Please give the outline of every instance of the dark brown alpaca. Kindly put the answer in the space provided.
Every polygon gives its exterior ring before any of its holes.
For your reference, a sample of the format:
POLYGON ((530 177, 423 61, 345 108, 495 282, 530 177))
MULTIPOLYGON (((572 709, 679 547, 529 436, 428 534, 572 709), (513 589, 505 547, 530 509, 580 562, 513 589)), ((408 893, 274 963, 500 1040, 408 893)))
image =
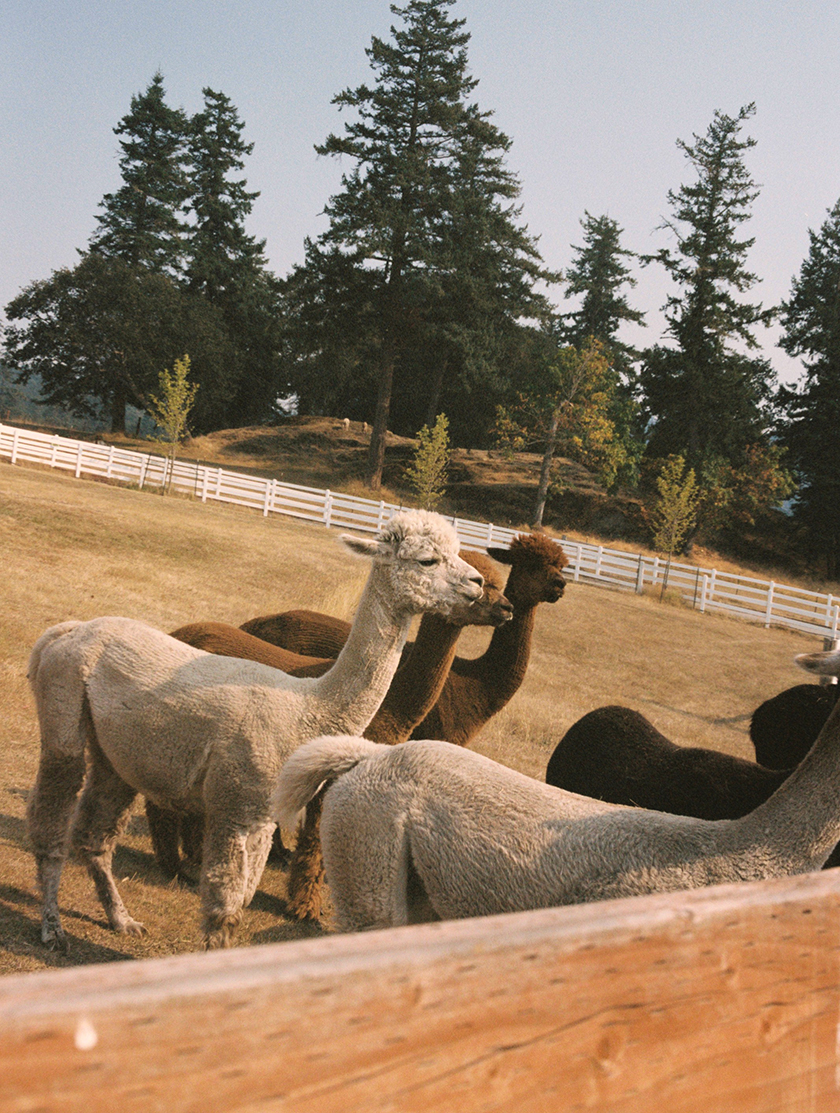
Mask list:
MULTIPOLYGON (((382 704, 366 731, 366 736, 381 742, 397 742, 405 740, 419 721, 427 714, 437 699, 455 653, 455 645, 463 625, 498 625, 511 620, 512 606, 503 594, 499 571, 490 559, 479 553, 463 553, 464 559, 483 575, 485 582, 481 597, 472 603, 455 609, 445 620, 429 614, 423 616, 415 642, 406 645, 400 665, 382 704)), ((335 662, 333 657, 310 657, 269 643, 239 628, 222 623, 204 622, 187 625, 173 632, 171 636, 209 652, 259 661, 295 676, 321 676, 335 662)), ((183 817, 164 811, 147 800, 146 810, 156 861, 170 876, 190 871, 190 865, 184 870, 179 851, 179 841, 188 860, 200 860, 202 831, 200 817, 183 817)), ((273 854, 283 857, 286 853, 277 832, 273 854)), ((304 873, 307 878, 312 871, 308 866, 304 873)), ((292 877, 301 870, 300 862, 292 877)), ((294 889, 290 878, 290 892, 294 889)))

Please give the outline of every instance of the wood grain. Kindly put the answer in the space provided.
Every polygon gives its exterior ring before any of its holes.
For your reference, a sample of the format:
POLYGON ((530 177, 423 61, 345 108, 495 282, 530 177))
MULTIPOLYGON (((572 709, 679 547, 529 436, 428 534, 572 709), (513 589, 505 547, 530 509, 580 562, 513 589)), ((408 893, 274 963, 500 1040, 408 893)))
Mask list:
POLYGON ((840 870, 790 879, 261 947, 8 977, 0 981, 0 1110, 21 1113, 49 1110, 58 1113, 307 1110, 322 1113, 382 1110, 417 1113, 435 1110, 565 1113, 574 1110, 688 1113, 835 1113, 840 1107, 838 1044, 840 975, 840 870))

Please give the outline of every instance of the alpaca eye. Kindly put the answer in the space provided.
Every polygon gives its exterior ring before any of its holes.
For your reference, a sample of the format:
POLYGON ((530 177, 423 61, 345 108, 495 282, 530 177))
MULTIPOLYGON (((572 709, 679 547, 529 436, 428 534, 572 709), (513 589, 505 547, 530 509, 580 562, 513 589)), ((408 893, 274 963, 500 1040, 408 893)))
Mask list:
POLYGON ((432 558, 418 559, 417 563, 423 567, 431 567, 437 565, 439 562, 439 558, 433 557, 432 558))

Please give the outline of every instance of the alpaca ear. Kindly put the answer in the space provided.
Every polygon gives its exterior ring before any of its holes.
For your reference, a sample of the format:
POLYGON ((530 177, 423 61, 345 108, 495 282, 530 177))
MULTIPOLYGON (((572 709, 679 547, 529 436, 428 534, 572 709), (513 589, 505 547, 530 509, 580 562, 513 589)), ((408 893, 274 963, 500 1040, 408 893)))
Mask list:
POLYGON ((358 537, 359 536, 342 534, 340 537, 341 542, 352 552, 363 557, 373 558, 388 551, 388 547, 383 545, 383 543, 375 539, 358 537))
POLYGON ((510 550, 498 547, 488 547, 486 550, 487 554, 495 560, 503 564, 507 564, 509 565, 513 563, 512 555, 510 550))
POLYGON ((795 655, 794 661, 800 668, 819 675, 830 676, 840 675, 840 651, 834 650, 795 655))

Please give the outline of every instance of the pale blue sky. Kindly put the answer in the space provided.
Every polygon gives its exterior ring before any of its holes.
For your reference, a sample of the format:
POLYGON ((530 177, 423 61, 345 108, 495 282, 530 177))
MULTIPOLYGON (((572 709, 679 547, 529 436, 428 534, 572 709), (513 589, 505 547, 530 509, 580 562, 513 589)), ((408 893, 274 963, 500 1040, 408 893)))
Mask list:
MULTIPOLYGON (((618 219, 628 248, 648 252, 668 241, 657 227, 668 212, 666 194, 690 177, 676 140, 705 132, 716 108, 733 115, 750 100, 758 106, 748 131, 759 141, 747 164, 762 188, 748 232, 757 238, 750 264, 763 280, 752 298, 771 305, 786 296, 808 249, 807 229, 817 228, 840 195, 840 4, 826 0, 728 0, 459 0, 452 11, 467 20, 471 71, 480 80, 475 99, 514 140, 507 164, 522 181, 523 219, 538 237, 546 265, 561 269, 568 264, 584 210, 618 219)), ((163 72, 169 103, 195 113, 206 84, 229 95, 246 124, 245 137, 256 145, 245 171, 250 188, 260 190, 249 229, 266 240, 271 267, 280 275, 302 257, 304 237, 323 230, 322 206, 338 184, 339 163, 317 157, 312 147, 342 123, 330 100, 338 91, 370 78, 365 49, 374 34, 386 37, 394 19, 385 0, 170 0, 0 0, 0 307, 25 285, 73 262, 94 228, 98 202, 119 184, 117 139, 111 131, 158 68, 163 72)), ((657 267, 646 270, 631 296, 652 326, 627 338, 642 345, 658 339, 667 283, 657 267)), ((769 358, 786 379, 797 369, 762 332, 769 358)))

